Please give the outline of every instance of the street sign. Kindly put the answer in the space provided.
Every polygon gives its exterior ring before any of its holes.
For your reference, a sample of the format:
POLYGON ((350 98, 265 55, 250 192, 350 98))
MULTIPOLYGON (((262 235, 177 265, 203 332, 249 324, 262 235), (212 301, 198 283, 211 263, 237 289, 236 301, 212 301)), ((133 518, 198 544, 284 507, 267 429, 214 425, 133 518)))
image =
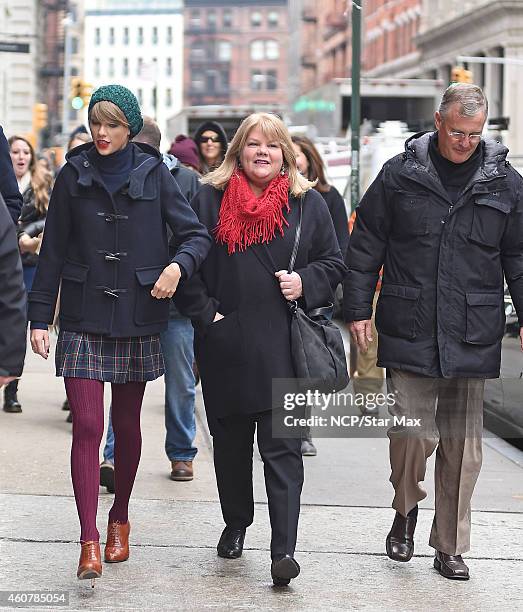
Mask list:
POLYGON ((0 52, 24 53, 30 53, 30 47, 29 43, 19 43, 4 41, 0 41, 0 52))

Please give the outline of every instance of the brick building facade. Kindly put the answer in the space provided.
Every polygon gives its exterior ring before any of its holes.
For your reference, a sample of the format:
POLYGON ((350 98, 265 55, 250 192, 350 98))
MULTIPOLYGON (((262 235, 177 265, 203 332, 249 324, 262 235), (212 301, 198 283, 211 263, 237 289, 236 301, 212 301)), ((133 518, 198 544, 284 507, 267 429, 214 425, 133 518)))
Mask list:
POLYGON ((263 105, 286 102, 288 71, 287 65, 289 32, 287 0, 264 0, 260 2, 249 0, 232 1, 226 0, 186 0, 184 14, 184 106, 215 105, 263 105))

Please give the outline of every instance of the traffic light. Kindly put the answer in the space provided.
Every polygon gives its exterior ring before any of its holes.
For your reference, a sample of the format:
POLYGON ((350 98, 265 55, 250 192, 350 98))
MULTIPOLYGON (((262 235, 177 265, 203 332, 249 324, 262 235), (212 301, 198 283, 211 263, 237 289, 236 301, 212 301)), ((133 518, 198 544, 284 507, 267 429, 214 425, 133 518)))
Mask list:
POLYGON ((456 83, 454 82, 469 83, 473 83, 473 72, 462 67, 456 66, 451 69, 451 82, 456 83))
POLYGON ((73 77, 71 80, 71 91, 70 89, 71 106, 76 110, 80 110, 86 105, 87 105, 92 93, 92 85, 84 82, 81 77, 73 77))
POLYGON ((33 131, 36 132, 46 127, 48 120, 48 108, 46 104, 38 103, 33 106, 33 131))

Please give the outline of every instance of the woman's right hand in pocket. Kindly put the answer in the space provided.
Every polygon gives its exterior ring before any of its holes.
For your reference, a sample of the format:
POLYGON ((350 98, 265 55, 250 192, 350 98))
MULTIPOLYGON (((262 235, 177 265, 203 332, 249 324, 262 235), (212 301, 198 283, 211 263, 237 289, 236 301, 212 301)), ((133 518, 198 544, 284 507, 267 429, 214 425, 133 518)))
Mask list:
POLYGON ((45 359, 48 358, 50 343, 48 330, 37 329, 33 329, 31 332, 30 341, 33 352, 39 355, 45 359))

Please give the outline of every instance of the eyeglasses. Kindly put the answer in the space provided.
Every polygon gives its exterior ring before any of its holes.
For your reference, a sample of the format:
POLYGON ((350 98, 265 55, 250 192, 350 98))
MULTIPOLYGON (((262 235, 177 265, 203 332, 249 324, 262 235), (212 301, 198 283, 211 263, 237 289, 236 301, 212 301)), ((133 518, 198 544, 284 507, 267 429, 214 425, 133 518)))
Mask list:
POLYGON ((210 141, 214 143, 218 143, 221 141, 220 140, 219 136, 211 136, 207 137, 203 136, 200 136, 198 140, 198 141, 200 144, 204 144, 210 141))
POLYGON ((471 143, 476 143, 480 141, 482 133, 472 133, 468 134, 458 131, 447 131, 448 135, 455 140, 461 141, 468 138, 471 143))

